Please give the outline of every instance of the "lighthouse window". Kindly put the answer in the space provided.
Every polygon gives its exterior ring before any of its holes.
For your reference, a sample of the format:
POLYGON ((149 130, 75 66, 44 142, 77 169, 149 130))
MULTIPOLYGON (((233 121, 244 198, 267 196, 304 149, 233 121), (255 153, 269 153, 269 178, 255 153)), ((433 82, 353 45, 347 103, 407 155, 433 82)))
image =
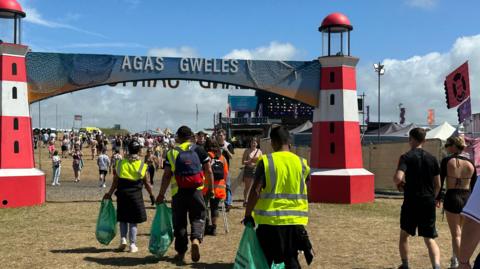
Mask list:
POLYGON ((330 72, 330 83, 333 83, 335 80, 335 72, 330 72))
POLYGON ((17 99, 17 89, 18 88, 14 87, 12 89, 12 99, 17 99))
POLYGON ((333 122, 330 122, 329 127, 331 135, 332 134, 335 132, 335 126, 333 122))
POLYGON ((16 63, 12 63, 12 75, 17 75, 17 64, 16 63))
POLYGON ((330 143, 330 153, 333 154, 335 153, 335 143, 331 142, 333 143, 330 143))
POLYGON ((19 129, 19 125, 18 120, 17 118, 14 118, 13 125, 14 130, 18 130, 19 129))
POLYGON ((16 141, 14 143, 14 153, 19 153, 19 143, 20 142, 16 141))
POLYGON ((334 105, 335 103, 335 96, 336 95, 332 94, 330 96, 330 105, 334 105))

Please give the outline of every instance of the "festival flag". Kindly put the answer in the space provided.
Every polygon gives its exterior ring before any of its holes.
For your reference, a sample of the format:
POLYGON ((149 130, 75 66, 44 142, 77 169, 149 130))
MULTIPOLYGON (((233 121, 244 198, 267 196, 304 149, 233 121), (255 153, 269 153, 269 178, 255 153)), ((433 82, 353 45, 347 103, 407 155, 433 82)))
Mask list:
POLYGON ((231 109, 230 103, 227 103, 226 114, 228 115, 226 115, 228 119, 230 119, 231 109))
POLYGON ((459 106, 457 110, 458 120, 459 124, 463 123, 465 120, 470 118, 472 113, 471 108, 471 100, 469 97, 464 103, 459 106))
POLYGON ((428 114, 427 121, 429 125, 433 125, 435 122, 435 114, 434 109, 428 109, 428 114))
POLYGON ((403 107, 401 107, 400 110, 400 124, 404 124, 405 122, 405 117, 406 109, 403 107))
POLYGON ((447 106, 448 109, 456 107, 461 104, 470 97, 469 73, 468 70, 468 61, 467 61, 447 76, 444 83, 445 92, 446 96, 447 106))

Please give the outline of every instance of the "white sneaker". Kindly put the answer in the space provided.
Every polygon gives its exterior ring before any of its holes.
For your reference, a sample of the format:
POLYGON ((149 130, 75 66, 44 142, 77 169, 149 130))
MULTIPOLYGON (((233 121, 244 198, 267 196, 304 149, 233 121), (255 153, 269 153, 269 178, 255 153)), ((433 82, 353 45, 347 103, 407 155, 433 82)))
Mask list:
POLYGON ((57 185, 55 183, 55 182, 50 185, 54 186, 57 185))
POLYGON ((104 188, 106 188, 106 184, 105 183, 101 186, 104 188))
POLYGON ((122 237, 121 240, 120 244, 118 248, 119 251, 124 251, 126 249, 127 245, 127 241, 125 237, 122 237))
POLYGON ((130 253, 134 253, 138 252, 138 249, 136 245, 134 244, 130 244, 130 248, 129 251, 130 253))

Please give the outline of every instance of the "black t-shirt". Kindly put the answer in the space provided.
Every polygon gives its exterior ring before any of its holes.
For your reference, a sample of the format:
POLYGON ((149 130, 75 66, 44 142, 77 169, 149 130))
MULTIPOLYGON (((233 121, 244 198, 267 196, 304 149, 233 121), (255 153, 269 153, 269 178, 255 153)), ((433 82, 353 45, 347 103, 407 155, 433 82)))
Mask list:
POLYGON ((434 177, 440 174, 440 168, 437 159, 429 153, 420 148, 416 148, 411 150, 400 157, 399 163, 397 169, 403 171, 405 175, 404 198, 418 198, 427 197, 432 198, 435 196, 434 183, 434 177))
MULTIPOLYGON (((194 150, 197 154, 202 165, 203 165, 209 162, 210 160, 210 158, 208 154, 203 148, 204 147, 195 146, 194 150)), ((171 165, 168 158, 165 158, 164 165, 165 166, 171 167, 171 165)), ((167 155, 168 157, 168 154, 167 155)))

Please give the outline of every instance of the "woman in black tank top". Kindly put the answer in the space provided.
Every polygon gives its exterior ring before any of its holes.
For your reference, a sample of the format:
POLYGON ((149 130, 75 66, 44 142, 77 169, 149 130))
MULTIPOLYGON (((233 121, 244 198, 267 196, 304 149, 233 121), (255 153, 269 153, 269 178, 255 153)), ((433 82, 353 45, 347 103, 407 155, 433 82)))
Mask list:
POLYGON ((444 196, 444 210, 445 210, 452 238, 452 245, 453 255, 451 259, 451 268, 456 268, 458 265, 457 257, 460 244, 461 232, 463 222, 463 218, 460 214, 467 201, 477 177, 474 163, 468 158, 462 155, 462 153, 466 146, 463 137, 455 136, 447 139, 445 146, 446 149, 450 155, 442 160, 441 165, 441 184, 442 188, 446 180, 446 193, 444 196))

